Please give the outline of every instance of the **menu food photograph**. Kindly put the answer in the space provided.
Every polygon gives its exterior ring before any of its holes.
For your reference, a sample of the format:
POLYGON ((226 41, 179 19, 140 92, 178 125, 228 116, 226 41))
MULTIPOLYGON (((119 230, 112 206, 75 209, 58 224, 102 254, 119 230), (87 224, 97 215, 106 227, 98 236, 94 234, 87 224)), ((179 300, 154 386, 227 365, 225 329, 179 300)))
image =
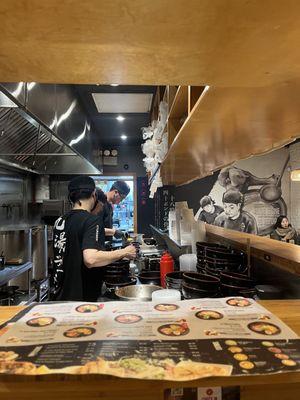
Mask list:
POLYGON ((74 302, 33 304, 0 327, 0 373, 5 374, 39 375, 56 373, 75 374, 104 374, 129 378, 185 381, 213 376, 248 375, 280 373, 300 369, 300 339, 290 328, 274 315, 251 299, 232 297, 226 298, 185 300, 174 303, 133 302, 81 303, 74 302))

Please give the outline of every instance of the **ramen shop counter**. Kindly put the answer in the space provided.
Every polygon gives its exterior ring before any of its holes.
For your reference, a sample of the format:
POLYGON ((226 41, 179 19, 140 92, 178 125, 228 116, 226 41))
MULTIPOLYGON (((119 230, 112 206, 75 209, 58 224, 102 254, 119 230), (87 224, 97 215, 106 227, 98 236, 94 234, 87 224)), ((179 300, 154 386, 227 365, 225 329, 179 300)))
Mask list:
POLYGON ((251 257, 253 257, 264 262, 277 267, 285 271, 298 275, 300 275, 300 246, 256 235, 236 231, 212 225, 205 224, 206 238, 210 241, 232 246, 239 249, 246 251, 249 243, 251 257))
MULTIPOLYGON (((116 399, 135 400, 142 398, 145 400, 164 399, 164 390, 170 388, 218 386, 241 386, 241 400, 257 400, 264 399, 269 396, 272 400, 299 398, 300 394, 300 372, 288 372, 274 375, 238 376, 211 378, 182 382, 117 378, 103 375, 69 375, 57 374, 33 376, 0 375, 0 400, 23 399, 40 399, 42 395, 43 400, 52 399, 56 397, 60 399, 108 399, 112 400, 116 399)), ((261 301, 260 304, 278 317, 300 336, 300 300, 276 300, 271 301, 261 301)), ((10 318, 25 307, 15 306, 13 307, 0 307, 0 323, 10 318)))

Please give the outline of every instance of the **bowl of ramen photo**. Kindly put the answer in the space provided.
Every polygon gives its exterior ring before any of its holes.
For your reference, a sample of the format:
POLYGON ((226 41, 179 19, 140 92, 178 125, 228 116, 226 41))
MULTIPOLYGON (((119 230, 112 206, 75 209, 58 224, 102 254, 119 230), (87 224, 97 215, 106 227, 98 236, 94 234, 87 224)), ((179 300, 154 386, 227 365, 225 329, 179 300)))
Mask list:
POLYGON ((248 300, 244 298, 230 298, 232 299, 228 299, 226 302, 228 305, 238 307, 247 307, 251 305, 252 303, 248 300))
POLYGON ((75 308, 76 311, 80 313, 88 313, 95 312, 101 309, 102 307, 96 304, 83 304, 75 308))
POLYGON ((115 319, 115 321, 123 324, 131 324, 136 323, 142 320, 142 318, 140 315, 132 314, 124 314, 117 316, 115 319))
POLYGON ((174 304, 158 304, 154 306, 154 310, 155 309, 158 311, 174 311, 178 309, 179 307, 178 305, 174 304))
POLYGON ((163 325, 158 328, 158 332, 166 336, 176 337, 186 335, 188 334, 190 330, 189 329, 186 325, 182 324, 167 324, 163 325))
POLYGON ((281 333, 281 329, 277 326, 271 323, 267 322, 258 321, 256 322, 250 322, 252 323, 248 324, 248 328, 252 331, 258 334, 266 335, 273 336, 271 335, 276 335, 281 333))
POLYGON ((222 319, 224 315, 216 311, 210 310, 201 310, 203 311, 198 311, 195 315, 197 318, 205 320, 213 320, 222 319))
POLYGON ((33 318, 27 321, 26 322, 27 325, 33 327, 43 327, 48 326, 56 322, 56 319, 52 317, 36 317, 38 318, 33 318))
POLYGON ((91 327, 75 327, 77 328, 72 328, 64 332, 63 335, 68 338, 79 338, 89 336, 95 333, 96 331, 96 329, 91 327))

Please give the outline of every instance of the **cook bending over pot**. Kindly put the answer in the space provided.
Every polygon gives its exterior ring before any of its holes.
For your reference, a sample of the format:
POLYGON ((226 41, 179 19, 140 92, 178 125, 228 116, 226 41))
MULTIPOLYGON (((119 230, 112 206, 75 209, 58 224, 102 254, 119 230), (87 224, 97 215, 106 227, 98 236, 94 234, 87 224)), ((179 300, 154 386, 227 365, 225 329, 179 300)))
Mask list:
POLYGON ((282 215, 278 217, 273 230, 270 236, 273 239, 290 243, 295 244, 299 244, 299 237, 297 232, 291 225, 287 217, 288 216, 282 215))

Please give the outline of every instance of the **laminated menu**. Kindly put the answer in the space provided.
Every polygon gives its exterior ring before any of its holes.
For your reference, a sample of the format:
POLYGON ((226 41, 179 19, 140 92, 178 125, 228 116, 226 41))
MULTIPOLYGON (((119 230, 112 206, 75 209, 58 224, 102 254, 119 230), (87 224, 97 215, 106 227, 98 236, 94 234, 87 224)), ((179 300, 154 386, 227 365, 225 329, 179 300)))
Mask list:
POLYGON ((184 300, 176 303, 130 302, 84 303, 71 302, 34 304, 0 327, 0 373, 32 375, 57 373, 76 374, 105 374, 128 378, 153 379, 184 381, 212 376, 268 374, 300 370, 300 339, 290 328, 274 315, 251 299, 232 297, 228 298, 184 300))

